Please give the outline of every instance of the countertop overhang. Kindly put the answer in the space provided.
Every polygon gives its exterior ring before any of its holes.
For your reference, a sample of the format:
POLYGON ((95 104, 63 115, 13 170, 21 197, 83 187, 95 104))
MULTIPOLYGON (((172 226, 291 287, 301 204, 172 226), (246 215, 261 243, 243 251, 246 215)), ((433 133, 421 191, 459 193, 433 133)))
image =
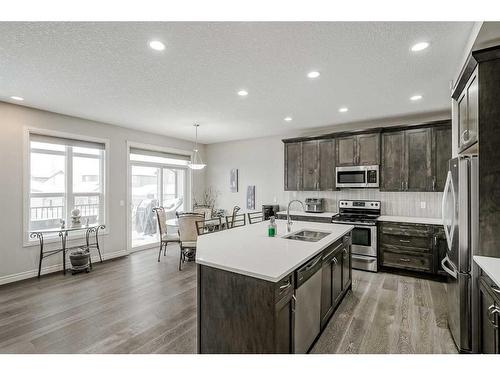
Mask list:
POLYGON ((199 236, 197 241, 196 264, 208 266, 273 282, 277 282, 304 263, 318 254, 330 245, 355 228, 351 225, 294 221, 291 233, 297 232, 301 230, 310 230, 330 232, 328 236, 317 242, 309 242, 282 238, 290 233, 286 233, 286 220, 276 220, 277 228, 277 236, 268 238, 267 229, 270 221, 267 221, 212 233, 199 236))

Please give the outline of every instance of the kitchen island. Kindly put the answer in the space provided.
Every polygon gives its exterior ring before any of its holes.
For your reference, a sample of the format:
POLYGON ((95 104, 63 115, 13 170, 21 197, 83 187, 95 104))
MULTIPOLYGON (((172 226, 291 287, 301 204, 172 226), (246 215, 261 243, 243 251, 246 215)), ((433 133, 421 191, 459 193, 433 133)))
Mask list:
POLYGON ((350 225, 304 222, 294 222, 290 233, 286 233, 286 220, 277 220, 277 236, 267 237, 268 221, 199 236, 196 256, 198 288, 198 353, 306 353, 351 286, 350 232, 354 228, 350 225), (283 238, 293 234, 295 239, 283 238))

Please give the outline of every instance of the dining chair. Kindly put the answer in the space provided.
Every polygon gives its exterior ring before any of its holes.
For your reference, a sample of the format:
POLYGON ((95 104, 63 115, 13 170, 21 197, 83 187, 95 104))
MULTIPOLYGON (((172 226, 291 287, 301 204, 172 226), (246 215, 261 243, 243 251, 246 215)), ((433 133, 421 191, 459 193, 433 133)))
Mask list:
POLYGON ((242 214, 237 214, 230 216, 226 216, 226 227, 229 229, 237 227, 245 226, 246 224, 246 216, 243 212, 242 214))
POLYGON ((204 221, 204 215, 197 213, 178 213, 179 232, 180 244, 180 249, 179 270, 182 270, 182 264, 187 260, 193 260, 196 253, 197 240, 198 234, 196 226, 196 221, 204 221))
POLYGON ((222 221, 220 217, 215 217, 217 218, 213 218, 197 221, 196 220, 196 225, 198 236, 199 236, 210 233, 219 231, 223 229, 222 225, 222 221))
POLYGON ((252 224, 264 221, 264 219, 263 212, 261 211, 257 212, 255 212, 247 213, 249 222, 249 224, 252 224))
POLYGON ((166 217, 166 213, 164 207, 155 207, 152 211, 156 213, 159 230, 160 245, 158 257, 158 262, 160 262, 160 258, 162 250, 163 249, 165 257, 168 243, 172 242, 175 243, 179 243, 180 241, 178 234, 167 234, 166 217))
POLYGON ((212 207, 211 207, 207 205, 194 205, 193 208, 193 212, 196 213, 203 213, 206 219, 211 219, 212 217, 212 207))

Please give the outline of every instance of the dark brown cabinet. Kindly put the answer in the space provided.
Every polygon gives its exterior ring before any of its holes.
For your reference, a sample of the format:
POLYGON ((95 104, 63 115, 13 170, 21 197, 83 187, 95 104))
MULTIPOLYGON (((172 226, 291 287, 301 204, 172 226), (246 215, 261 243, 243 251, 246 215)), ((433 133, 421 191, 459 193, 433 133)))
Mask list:
POLYGON ((498 326, 500 322, 500 292, 494 291, 499 289, 498 287, 492 283, 491 279, 485 276, 481 276, 479 284, 479 306, 480 310, 479 321, 479 352, 483 354, 500 354, 500 342, 498 326))
POLYGON ((380 161, 380 133, 376 132, 378 133, 363 134, 357 135, 357 165, 378 165, 380 161))
POLYGON ((333 139, 323 139, 319 140, 315 140, 285 143, 285 155, 284 182, 286 191, 307 191, 330 190, 334 190, 335 152, 335 143, 333 139))
POLYGON ((380 266, 385 269, 398 269, 422 273, 443 276, 447 276, 441 266, 441 261, 446 255, 447 244, 442 226, 434 225, 407 223, 385 222, 379 222, 378 236, 379 240, 378 244, 380 253, 380 266))
POLYGON ((284 163, 285 161, 284 170, 284 191, 295 191, 302 190, 302 142, 293 142, 291 143, 284 143, 284 163))
POLYGON ((432 141, 430 128, 422 128, 420 129, 414 129, 405 131, 405 163, 406 167, 404 169, 406 173, 404 180, 405 180, 404 191, 431 191, 432 189, 431 183, 432 175, 431 152, 431 147, 432 141))
POLYGON ((380 172, 381 178, 380 191, 443 191, 448 169, 448 161, 451 157, 451 124, 447 121, 433 126, 413 127, 409 129, 400 129, 382 133, 382 156, 380 172))
POLYGON ((348 235, 343 239, 338 241, 323 251, 322 266, 321 313, 321 328, 324 327, 340 302, 343 296, 350 287, 351 283, 350 237, 348 235))
POLYGON ((459 151, 462 152, 478 141, 478 123, 479 115, 478 86, 477 67, 476 69, 469 79, 457 101, 457 111, 459 130, 458 134, 459 140, 458 138, 459 151))
POLYGON ((340 137, 336 139, 337 162, 336 165, 339 166, 348 166, 355 165, 357 157, 356 156, 356 138, 353 134, 353 136, 340 137))
POLYGON ((294 325, 294 317, 295 301, 292 294, 289 293, 277 303, 275 307, 276 311, 275 316, 275 337, 276 353, 281 354, 286 354, 293 353, 294 349, 293 335, 294 325))
POLYGON ((380 175, 381 179, 380 186, 380 190, 385 191, 404 191, 404 170, 405 166, 404 153, 405 142, 404 141, 404 131, 398 131, 396 132, 388 132, 382 134, 382 155, 380 175))
POLYGON ((444 191, 447 175, 449 168, 448 162, 452 157, 452 133, 451 126, 441 126, 433 128, 433 169, 434 171, 432 179, 432 191, 436 191, 440 192, 444 191))
POLYGON ((326 139, 322 140, 319 140, 319 189, 320 191, 331 190, 335 189, 335 141, 332 139, 326 139))
POLYGON ((336 138, 337 166, 373 165, 378 165, 380 157, 380 132, 374 133, 367 133, 345 136, 336 138))
POLYGON ((319 146, 318 141, 308 141, 302 143, 302 190, 306 191, 310 191, 317 190, 319 186, 319 146))

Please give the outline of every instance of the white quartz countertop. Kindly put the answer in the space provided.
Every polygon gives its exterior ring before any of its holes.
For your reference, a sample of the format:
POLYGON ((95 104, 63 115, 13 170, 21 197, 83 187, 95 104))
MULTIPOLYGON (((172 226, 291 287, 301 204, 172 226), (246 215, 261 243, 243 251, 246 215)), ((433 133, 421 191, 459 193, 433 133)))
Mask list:
POLYGON ((400 222, 405 223, 427 224, 432 225, 442 225, 442 219, 440 218, 413 217, 399 216, 393 216, 381 215, 383 216, 379 216, 377 220, 380 221, 400 222))
MULTIPOLYGON (((290 211, 291 216, 292 215, 299 216, 321 217, 326 217, 330 218, 338 213, 334 212, 329 212, 317 213, 313 213, 301 211, 290 211)), ((287 213, 286 211, 279 211, 281 212, 277 212, 277 214, 284 215, 288 214, 287 213)))
POLYGON ((478 266, 490 277, 497 286, 500 286, 500 258, 489 257, 483 256, 473 256, 473 259, 478 266))
POLYGON ((331 233, 318 242, 309 242, 282 238, 286 234, 286 220, 276 220, 277 226, 277 237, 268 237, 268 229, 269 221, 249 225, 199 236, 197 242, 196 263, 261 279, 273 282, 277 282, 330 245, 353 229, 352 225, 294 221, 291 233, 306 229, 331 233))

